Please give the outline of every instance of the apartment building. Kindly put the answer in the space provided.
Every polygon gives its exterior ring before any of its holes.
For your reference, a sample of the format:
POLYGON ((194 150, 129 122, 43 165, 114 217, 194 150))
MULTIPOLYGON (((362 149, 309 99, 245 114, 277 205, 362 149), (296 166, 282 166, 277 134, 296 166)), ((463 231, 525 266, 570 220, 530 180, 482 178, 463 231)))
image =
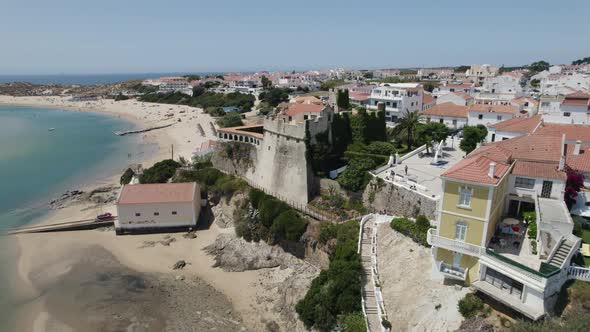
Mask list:
POLYGON ((475 83, 464 83, 459 81, 451 82, 446 81, 433 90, 433 96, 436 98, 440 98, 440 97, 450 93, 461 92, 473 96, 475 93, 475 83))
POLYGON ((530 318, 536 320, 551 311, 561 287, 569 279, 581 279, 590 282, 590 269, 576 266, 570 260, 579 249, 581 240, 572 234, 573 222, 563 199, 566 177, 564 170, 568 166, 580 171, 590 171, 590 161, 584 155, 590 147, 581 143, 569 144, 564 135, 558 136, 535 133, 485 145, 474 151, 441 175, 443 194, 438 209, 436 228, 428 230, 427 241, 432 247, 433 267, 435 272, 446 279, 459 280, 530 318), (533 212, 537 229, 532 239, 527 236, 531 221, 523 221, 522 212, 533 212))
POLYGON ((466 93, 463 91, 455 91, 457 92, 448 93, 443 95, 436 98, 436 103, 439 104, 450 102, 457 105, 465 106, 469 106, 474 103, 474 98, 470 95, 466 93))
POLYGON ((417 72, 416 76, 421 79, 429 79, 448 80, 454 78, 454 68, 419 68, 417 72))
POLYGON ((488 64, 483 64, 481 65, 477 64, 473 64, 466 72, 466 77, 480 85, 484 84, 484 79, 497 76, 499 72, 499 68, 488 64))
POLYGON ((590 75, 575 73, 573 74, 550 74, 540 80, 540 91, 541 95, 547 95, 551 96, 566 95, 575 91, 584 90, 590 90, 590 75))
POLYGON ((419 83, 384 83, 376 87, 371 91, 370 100, 367 106, 370 109, 378 109, 378 104, 383 103, 385 108, 385 114, 386 122, 392 124, 398 122, 405 112, 417 112, 422 110, 423 90, 419 83))
POLYGON ((570 124, 590 124, 590 93, 579 91, 567 95, 562 98, 542 98, 540 112, 543 116, 543 119, 547 122, 570 124))
POLYGON ((523 75, 519 73, 512 72, 508 72, 498 76, 488 77, 484 78, 482 87, 480 91, 479 98, 502 99, 511 99, 519 97, 523 94, 523 89, 520 83, 522 79, 523 75))

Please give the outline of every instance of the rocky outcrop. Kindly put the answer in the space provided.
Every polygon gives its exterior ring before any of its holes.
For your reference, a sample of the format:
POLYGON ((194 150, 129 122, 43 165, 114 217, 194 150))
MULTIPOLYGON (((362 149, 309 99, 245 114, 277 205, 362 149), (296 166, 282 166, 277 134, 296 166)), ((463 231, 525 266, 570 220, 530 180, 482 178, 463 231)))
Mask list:
POLYGON ((52 209, 61 209, 68 206, 80 203, 91 204, 98 206, 109 204, 115 202, 117 198, 117 193, 120 186, 100 186, 88 192, 80 190, 75 190, 67 191, 59 197, 49 202, 49 204, 52 209))
POLYGON ((285 268, 295 263, 298 259, 285 252, 278 246, 271 246, 263 242, 248 242, 241 238, 237 238, 232 234, 222 234, 217 237, 215 243, 205 248, 208 253, 215 256, 215 262, 214 266, 220 267, 225 271, 239 272, 249 270, 255 270, 265 268, 281 267, 285 268))
POLYGON ((214 216, 214 221, 218 227, 223 228, 234 227, 234 212, 237 207, 237 203, 243 200, 246 194, 241 193, 237 193, 228 200, 224 198, 220 199, 218 203, 211 208, 212 212, 214 216))
POLYGON ((416 192, 384 181, 380 179, 373 179, 367 186, 363 194, 363 204, 371 208, 372 212, 383 213, 390 215, 409 217, 416 217, 422 214, 432 221, 436 219, 437 200, 426 197, 416 192))

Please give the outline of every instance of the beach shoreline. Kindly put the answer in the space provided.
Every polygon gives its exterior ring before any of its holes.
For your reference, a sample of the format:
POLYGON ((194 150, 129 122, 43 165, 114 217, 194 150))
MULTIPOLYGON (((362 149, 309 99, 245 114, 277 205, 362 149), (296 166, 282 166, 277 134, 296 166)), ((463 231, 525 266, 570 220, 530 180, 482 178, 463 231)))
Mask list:
MULTIPOLYGON (((44 234, 29 234, 15 236, 18 256, 17 271, 18 280, 14 280, 18 294, 24 298, 38 298, 46 291, 43 287, 59 280, 74 264, 71 252, 93 245, 101 247, 113 255, 123 265, 145 274, 162 274, 169 275, 174 273, 170 267, 174 262, 169 256, 177 256, 180 260, 187 248, 178 250, 179 245, 172 245, 143 257, 144 249, 138 249, 144 241, 151 241, 162 237, 162 235, 153 235, 116 237, 113 232, 87 231, 44 234), (39 265, 53 260, 53 267, 39 265), (166 249, 172 249, 170 253, 165 253, 166 249)), ((139 134, 143 142, 159 145, 157 151, 153 156, 146 156, 142 163, 147 167, 160 160, 170 158, 168 146, 174 146, 174 157, 182 156, 190 160, 192 152, 208 139, 216 139, 209 123, 214 120, 199 109, 186 106, 142 103, 134 100, 115 102, 111 100, 101 100, 93 102, 70 102, 62 97, 20 97, 0 96, 0 104, 5 105, 49 108, 80 112, 91 111, 123 118, 139 128, 146 128, 172 122, 174 126, 139 134), (206 135, 202 137, 197 129, 198 123, 205 129, 206 135), (166 114, 174 114, 171 118, 166 114)), ((248 308, 252 306, 251 300, 256 298, 256 291, 249 292, 250 285, 227 280, 227 273, 211 267, 213 263, 212 258, 202 252, 201 248, 214 242, 219 230, 213 228, 199 234, 202 241, 193 241, 198 248, 191 248, 199 254, 194 263, 213 271, 208 278, 206 273, 194 273, 197 277, 221 291, 233 304, 237 303, 240 308, 248 308), (219 280, 226 281, 219 284, 219 280)), ((16 325, 22 330, 42 331, 47 329, 52 319, 48 308, 41 301, 34 301, 34 305, 27 305, 28 311, 19 316, 16 325)), ((38 224, 47 224, 95 217, 96 211, 88 204, 73 204, 62 209, 51 210, 33 223, 38 224)), ((118 184, 120 174, 112 174, 98 183, 96 181, 78 189, 88 190, 107 183, 118 184)), ((239 279, 247 283, 256 283, 257 273, 246 271, 240 275, 239 279)), ((101 212, 115 212, 114 203, 101 207, 101 212)), ((179 239, 178 243, 188 246, 190 241, 184 241, 179 239)), ((257 322, 250 322, 249 327, 257 326, 257 322)))

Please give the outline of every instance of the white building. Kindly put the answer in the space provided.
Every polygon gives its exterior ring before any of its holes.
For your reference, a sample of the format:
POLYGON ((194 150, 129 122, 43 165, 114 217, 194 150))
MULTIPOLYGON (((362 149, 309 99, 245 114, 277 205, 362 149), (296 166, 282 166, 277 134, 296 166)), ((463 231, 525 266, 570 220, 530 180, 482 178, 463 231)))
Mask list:
POLYGON ((476 64, 471 66, 467 71, 466 76, 474 82, 482 84, 486 78, 497 76, 499 72, 499 68, 486 64, 480 65, 476 64))
POLYGON ((574 73, 569 75, 563 74, 551 74, 540 80, 540 93, 543 95, 550 95, 554 96, 561 95, 566 95, 575 91, 584 90, 590 90, 590 75, 574 73))
POLYGON ((432 107, 421 112, 422 118, 424 122, 437 122, 445 124, 449 128, 453 130, 455 129, 459 129, 467 125, 468 117, 468 106, 457 105, 450 102, 445 102, 447 103, 438 104, 432 107))
POLYGON ((468 124, 471 126, 479 125, 480 124, 486 126, 493 124, 516 117, 520 116, 519 109, 517 106, 509 105, 500 105, 478 104, 474 104, 469 107, 468 124))
POLYGON ((486 141, 489 142, 493 142, 505 140, 521 136, 532 133, 538 129, 542 124, 542 120, 541 116, 535 116, 531 117, 522 117, 514 118, 493 124, 488 126, 488 135, 486 141))
POLYGON ((467 106, 468 106, 474 103, 474 98, 470 95, 462 91, 457 91, 459 92, 454 92, 445 94, 436 98, 436 103, 438 104, 442 104, 448 102, 450 102, 456 105, 467 106))
POLYGON ((195 182, 190 183, 137 184, 123 186, 117 200, 117 210, 118 218, 115 222, 115 230, 118 235, 128 232, 146 232, 193 228, 196 226, 199 216, 201 203, 199 186, 195 182))
POLYGON ((523 94, 523 90, 520 84, 522 78, 522 74, 511 72, 497 76, 493 77, 485 77, 483 81, 483 86, 482 86, 480 95, 483 97, 488 96, 496 96, 502 99, 512 99, 520 96, 523 94))
POLYGON ((559 98, 544 101, 540 104, 543 106, 542 111, 543 118, 546 122, 572 124, 590 124, 590 93, 580 92, 571 93, 565 96, 561 102, 559 98))
POLYGON ((455 92, 462 92, 469 95, 473 96, 475 93, 475 83, 452 82, 448 82, 446 81, 433 90, 433 95, 436 99, 444 95, 455 92))
POLYGON ((372 90, 368 107, 370 109, 377 109, 379 103, 383 103, 385 107, 385 112, 386 122, 393 123, 397 122, 399 118, 401 118, 406 111, 415 112, 422 110, 423 91, 419 83, 398 83, 394 84, 388 83, 384 83, 372 90))

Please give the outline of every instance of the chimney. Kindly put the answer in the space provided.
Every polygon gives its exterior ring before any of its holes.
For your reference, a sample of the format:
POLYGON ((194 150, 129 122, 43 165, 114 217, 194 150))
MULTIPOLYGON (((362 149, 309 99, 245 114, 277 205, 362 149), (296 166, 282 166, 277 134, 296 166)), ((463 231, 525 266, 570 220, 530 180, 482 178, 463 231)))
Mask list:
POLYGON ((493 178, 494 178, 494 176, 496 164, 495 162, 491 162, 489 165, 489 168, 488 177, 493 178))
POLYGON ((558 169, 559 171, 563 171, 565 166, 565 140, 566 136, 564 133, 562 136, 561 148, 561 152, 559 164, 558 169))
POLYGON ((581 141, 579 140, 577 140, 575 144, 574 150, 573 154, 575 155, 579 155, 580 154, 581 146, 581 141))

